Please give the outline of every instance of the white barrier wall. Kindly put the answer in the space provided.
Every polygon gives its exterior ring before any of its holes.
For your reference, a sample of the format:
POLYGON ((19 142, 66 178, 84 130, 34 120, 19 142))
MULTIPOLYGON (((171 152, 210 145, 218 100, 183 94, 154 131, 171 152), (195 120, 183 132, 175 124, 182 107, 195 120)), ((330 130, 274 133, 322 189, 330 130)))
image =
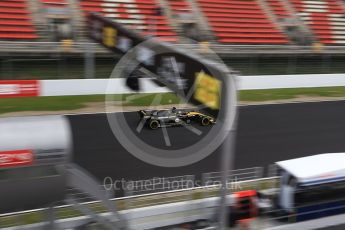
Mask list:
MULTIPOLYGON (((241 90, 268 89, 289 88, 299 88, 341 86, 345 86, 345 74, 314 74, 312 75, 276 75, 254 76, 238 76, 237 81, 238 89, 241 90)), ((116 94, 124 94, 133 92, 126 87, 124 83, 124 79, 78 79, 74 80, 44 80, 40 81, 40 96, 53 96, 76 95, 116 94)), ((141 79, 142 83, 142 93, 153 93, 170 92, 166 87, 159 87, 150 80, 148 79, 141 79)))
POLYGON ((255 76, 242 76, 238 77, 238 88, 241 90, 266 89, 289 88, 301 88, 320 87, 341 86, 345 86, 345 74, 311 74, 307 75, 277 75, 255 76))
MULTIPOLYGON (((77 79, 73 80, 41 80, 41 96, 53 96, 76 95, 86 95, 109 94, 121 94, 132 93, 135 91, 132 91, 125 86, 125 79, 77 79)), ((163 87, 159 87, 154 84, 151 80, 145 79, 141 79, 142 83, 142 91, 148 93, 157 93, 170 92, 167 88, 163 87)))

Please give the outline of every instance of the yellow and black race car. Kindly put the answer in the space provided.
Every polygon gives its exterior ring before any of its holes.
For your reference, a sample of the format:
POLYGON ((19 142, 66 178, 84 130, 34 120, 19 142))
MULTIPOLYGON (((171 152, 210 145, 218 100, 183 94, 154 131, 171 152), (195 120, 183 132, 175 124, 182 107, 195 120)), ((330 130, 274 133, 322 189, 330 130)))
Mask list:
POLYGON ((141 110, 138 112, 140 117, 140 122, 144 122, 148 128, 152 129, 156 129, 160 127, 182 126, 187 124, 191 124, 191 122, 196 122, 203 126, 211 125, 215 123, 215 119, 207 115, 197 111, 190 111, 182 109, 177 109, 174 107, 169 110, 141 110))

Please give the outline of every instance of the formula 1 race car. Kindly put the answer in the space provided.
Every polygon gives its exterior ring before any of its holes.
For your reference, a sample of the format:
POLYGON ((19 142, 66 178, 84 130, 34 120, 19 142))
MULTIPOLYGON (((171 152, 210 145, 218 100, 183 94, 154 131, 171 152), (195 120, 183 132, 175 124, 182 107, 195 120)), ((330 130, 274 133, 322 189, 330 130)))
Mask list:
POLYGON ((180 126, 188 124, 191 124, 191 122, 197 122, 203 126, 207 126, 215 123, 215 119, 211 117, 200 112, 183 110, 184 109, 177 109, 174 107, 169 110, 141 110, 138 112, 140 117, 140 121, 145 123, 147 127, 154 130, 160 127, 165 127, 180 126))

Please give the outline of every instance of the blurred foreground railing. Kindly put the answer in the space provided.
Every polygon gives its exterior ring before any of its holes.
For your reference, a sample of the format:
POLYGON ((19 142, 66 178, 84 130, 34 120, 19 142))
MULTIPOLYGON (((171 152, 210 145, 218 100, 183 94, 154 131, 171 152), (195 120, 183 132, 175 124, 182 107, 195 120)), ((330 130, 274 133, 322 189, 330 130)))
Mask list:
MULTIPOLYGON (((122 214, 127 220, 129 225, 129 229, 146 229, 203 220, 207 220, 209 226, 215 225, 215 217, 219 203, 218 197, 221 184, 219 182, 220 172, 204 173, 200 182, 192 175, 162 178, 154 178, 146 180, 130 181, 125 184, 124 192, 125 197, 111 199, 116 205, 122 214)), ((344 215, 328 217, 318 220, 296 223, 296 214, 292 213, 284 214, 283 210, 269 209, 264 208, 266 206, 260 206, 262 208, 260 217, 249 223, 250 229, 308 229, 308 226, 312 226, 316 229, 333 225, 340 225, 344 224, 344 215)), ((276 177, 277 168, 270 166, 267 172, 268 177, 264 177, 264 172, 262 167, 249 168, 229 171, 227 184, 229 193, 238 191, 254 189, 260 191, 268 191, 277 187, 279 183, 279 177, 276 177)), ((16 229, 16 226, 23 226, 19 229, 27 229, 34 230, 42 229, 43 223, 46 218, 48 209, 44 208, 40 209, 4 214, 0 214, 0 228, 6 228, 6 230, 16 229)), ((90 224, 90 218, 75 210, 69 205, 54 206, 54 210, 58 225, 63 228, 70 228, 82 224, 90 224)), ((68 193, 81 198, 77 201, 102 215, 108 215, 105 208, 96 200, 94 200, 90 197, 85 197, 82 192, 70 189, 68 193)), ((327 209, 315 210, 302 213, 304 215, 314 214, 320 212, 328 211, 334 207, 328 207, 327 209)), ((111 184, 106 184, 102 186, 108 190, 113 189, 111 184)), ((232 202, 230 198, 228 202, 232 202)))
MULTIPOLYGON (((216 198, 219 194, 220 185, 217 181, 216 177, 213 177, 215 183, 208 182, 208 186, 198 186, 198 183, 193 176, 178 176, 180 177, 156 178, 148 180, 130 182, 132 186, 125 193, 126 197, 114 198, 112 200, 116 205, 122 211, 148 207, 172 204, 201 200, 209 198, 216 198)), ((270 178, 242 177, 244 171, 249 174, 257 176, 262 169, 258 167, 244 170, 235 170, 229 172, 228 185, 229 191, 233 192, 241 190, 254 189, 263 189, 270 188, 275 186, 278 178, 270 178), (239 179, 234 182, 235 173, 239 179)), ((46 215, 46 209, 40 209, 3 214, 0 215, 0 228, 29 224, 38 223, 43 221, 46 215)), ((81 213, 75 210, 69 205, 61 205, 54 207, 57 219, 73 218, 83 216, 81 213)), ((104 213, 104 209, 98 201, 94 201, 91 197, 86 197, 81 193, 75 190, 68 191, 76 197, 80 197, 79 202, 84 205, 88 206, 99 213, 104 213)), ((204 215, 205 210, 202 209, 205 208, 209 216, 209 206, 205 207, 202 201, 198 207, 197 205, 198 214, 204 215)), ((217 175, 217 173, 211 173, 211 175, 217 175)), ((207 179, 207 176, 202 177, 207 179)), ((103 186, 108 188, 108 185, 103 186)))
MULTIPOLYGON (((183 223, 199 221, 206 221, 211 228, 216 225, 216 221, 215 217, 219 201, 215 196, 210 198, 199 199, 149 206, 142 208, 136 208, 128 210, 122 210, 121 213, 125 216, 128 221, 129 225, 128 229, 148 229, 156 227, 175 225, 183 223)), ((281 211, 276 209, 268 211, 262 211, 258 218, 245 223, 248 229, 292 230, 297 229, 319 229, 332 226, 344 226, 345 220, 345 214, 343 214, 295 223, 296 218, 296 214, 276 215, 272 213, 281 211)), ((59 226, 66 228, 70 228, 81 223, 89 224, 89 217, 84 216, 73 213, 64 206, 57 211, 59 216, 63 216, 64 219, 60 218, 58 221, 59 226)), ((24 216, 20 217, 19 214, 16 216, 9 216, 6 223, 9 224, 11 220, 18 223, 28 224, 24 221, 19 222, 24 216)), ((38 230, 44 224, 38 222, 39 224, 22 226, 20 229, 38 230)), ((325 211, 326 209, 306 212, 301 214, 307 214, 325 211)), ((31 214, 31 221, 38 217, 38 214, 26 212, 31 214)), ((44 217, 44 209, 39 214, 44 217)), ((2 223, 1 227, 7 227, 2 223)), ((6 230, 16 229, 14 228, 8 228, 6 230)), ((88 205, 95 205, 95 203, 91 203, 88 205)), ((106 212, 101 215, 108 215, 106 212)), ((164 192, 167 194, 172 192, 164 192)), ((95 229, 102 229, 100 228, 92 228, 95 229)), ((333 208, 326 208, 328 210, 333 208)), ((241 225, 241 222, 237 224, 241 225)))

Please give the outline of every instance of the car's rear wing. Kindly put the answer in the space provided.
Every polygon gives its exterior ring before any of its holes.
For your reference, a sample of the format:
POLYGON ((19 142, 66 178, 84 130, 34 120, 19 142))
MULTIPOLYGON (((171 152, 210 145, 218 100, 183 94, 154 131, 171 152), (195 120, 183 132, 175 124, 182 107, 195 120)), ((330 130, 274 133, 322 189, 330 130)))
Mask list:
POLYGON ((143 110, 139 110, 138 113, 140 117, 140 118, 144 118, 143 117, 148 115, 147 112, 148 111, 143 110))

